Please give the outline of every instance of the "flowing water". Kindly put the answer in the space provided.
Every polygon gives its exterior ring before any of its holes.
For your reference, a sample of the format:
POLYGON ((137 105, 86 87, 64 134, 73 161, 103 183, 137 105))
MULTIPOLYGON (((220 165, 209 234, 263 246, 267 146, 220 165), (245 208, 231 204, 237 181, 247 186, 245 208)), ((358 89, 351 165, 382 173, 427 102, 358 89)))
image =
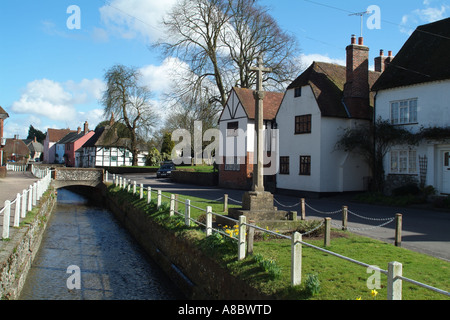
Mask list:
POLYGON ((183 297, 158 266, 147 257, 145 253, 108 210, 91 204, 85 197, 61 188, 58 192, 58 203, 45 232, 41 246, 29 273, 20 297, 21 300, 157 300, 168 300, 183 299, 183 297))

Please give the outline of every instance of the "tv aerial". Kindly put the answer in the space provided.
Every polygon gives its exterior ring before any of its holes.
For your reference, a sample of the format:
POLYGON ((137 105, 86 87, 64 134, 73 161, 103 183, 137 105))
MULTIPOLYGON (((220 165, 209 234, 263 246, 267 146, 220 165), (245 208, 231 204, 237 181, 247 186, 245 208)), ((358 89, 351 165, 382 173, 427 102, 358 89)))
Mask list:
POLYGON ((370 12, 368 11, 363 11, 365 12, 361 12, 349 14, 349 16, 360 16, 361 20, 361 31, 360 35, 362 38, 363 34, 363 24, 364 16, 370 14, 370 12))

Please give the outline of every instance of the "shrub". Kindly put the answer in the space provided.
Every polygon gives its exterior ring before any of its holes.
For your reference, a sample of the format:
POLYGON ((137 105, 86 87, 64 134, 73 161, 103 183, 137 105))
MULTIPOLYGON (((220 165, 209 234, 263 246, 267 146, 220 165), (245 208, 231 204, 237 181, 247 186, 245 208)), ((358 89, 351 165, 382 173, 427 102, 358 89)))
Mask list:
POLYGON ((306 281, 306 287, 308 291, 311 295, 315 295, 319 293, 320 291, 320 282, 317 275, 315 274, 308 274, 306 281))
POLYGON ((409 184, 396 188, 392 190, 392 195, 395 196, 417 195, 421 192, 419 187, 415 184, 413 183, 409 183, 409 184))

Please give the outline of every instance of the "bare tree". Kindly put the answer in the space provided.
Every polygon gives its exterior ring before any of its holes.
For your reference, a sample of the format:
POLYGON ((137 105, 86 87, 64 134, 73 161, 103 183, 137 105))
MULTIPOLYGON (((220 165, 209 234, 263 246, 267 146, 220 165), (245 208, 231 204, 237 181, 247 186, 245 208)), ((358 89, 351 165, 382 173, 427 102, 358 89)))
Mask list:
POLYGON ((268 13, 268 9, 259 5, 254 0, 179 0, 162 23, 166 30, 167 38, 159 42, 154 46, 162 48, 164 56, 174 56, 188 65, 190 69, 176 76, 176 91, 172 94, 177 97, 189 96, 195 100, 207 92, 211 107, 220 110, 226 103, 228 92, 234 86, 249 88, 255 83, 255 76, 251 73, 250 68, 256 61, 257 56, 262 55, 267 65, 273 69, 273 73, 263 80, 272 88, 284 90, 286 84, 293 80, 298 74, 300 70, 300 64, 295 63, 298 54, 297 43, 294 37, 282 31, 276 22, 268 13))
POLYGON ((127 67, 119 64, 112 67, 105 73, 105 80, 107 83, 107 88, 103 95, 102 102, 105 108, 104 110, 105 116, 110 117, 112 113, 117 117, 117 121, 123 123, 127 128, 130 134, 132 158, 132 162, 134 166, 138 164, 138 145, 140 140, 144 140, 148 134, 158 121, 158 117, 150 102, 151 92, 148 87, 140 85, 140 74, 138 70, 132 67, 127 67))

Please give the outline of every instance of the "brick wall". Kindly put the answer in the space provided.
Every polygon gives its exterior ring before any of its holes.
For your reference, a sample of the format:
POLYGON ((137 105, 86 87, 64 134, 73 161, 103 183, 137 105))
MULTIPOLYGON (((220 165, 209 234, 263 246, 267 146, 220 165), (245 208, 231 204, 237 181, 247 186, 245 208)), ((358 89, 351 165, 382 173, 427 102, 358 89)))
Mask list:
POLYGON ((245 164, 240 164, 240 170, 238 171, 225 170, 225 160, 222 161, 223 163, 219 165, 219 187, 230 188, 248 190, 251 188, 252 182, 253 164, 249 163, 252 156, 253 158, 253 153, 248 152, 245 160, 245 164))

